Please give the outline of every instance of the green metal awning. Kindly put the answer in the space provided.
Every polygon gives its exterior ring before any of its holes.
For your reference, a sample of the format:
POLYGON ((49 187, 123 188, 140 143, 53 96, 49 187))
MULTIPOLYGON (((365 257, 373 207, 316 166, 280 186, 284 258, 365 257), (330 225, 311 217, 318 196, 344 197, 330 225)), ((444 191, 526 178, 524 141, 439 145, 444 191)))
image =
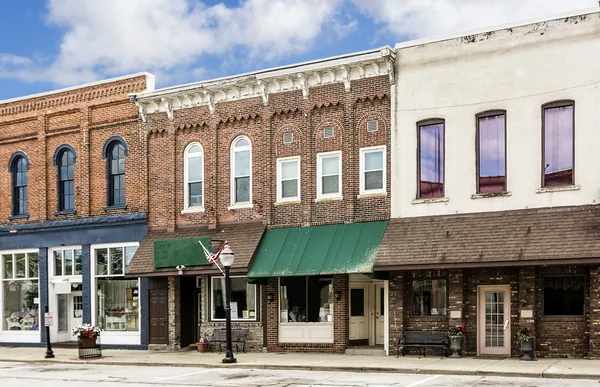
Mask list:
POLYGON ((154 265, 156 269, 161 268, 166 268, 175 267, 179 265, 188 266, 186 267, 210 265, 205 257, 202 247, 199 242, 201 241, 206 248, 210 249, 211 243, 211 237, 202 236, 197 238, 187 238, 167 240, 154 240, 154 265))
POLYGON ((248 278, 282 277, 293 276, 326 275, 352 273, 372 273, 376 255, 388 224, 386 221, 358 223, 275 229, 267 230, 248 273, 248 278))

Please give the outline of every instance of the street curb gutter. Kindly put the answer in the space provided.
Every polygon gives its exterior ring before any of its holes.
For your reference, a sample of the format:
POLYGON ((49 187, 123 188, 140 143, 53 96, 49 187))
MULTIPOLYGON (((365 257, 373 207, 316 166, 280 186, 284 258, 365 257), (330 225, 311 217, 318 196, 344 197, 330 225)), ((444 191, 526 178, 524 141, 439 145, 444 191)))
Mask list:
POLYGON ((116 362, 97 360, 86 361, 72 360, 34 360, 0 359, 0 362, 7 362, 37 364, 41 365, 60 364, 103 365, 107 366, 158 367, 205 368, 226 368, 249 369, 278 370, 290 370, 313 371, 336 372, 375 373, 406 374, 449 375, 482 376, 505 377, 560 379, 579 379, 600 380, 600 375, 545 373, 547 372, 538 373, 489 371, 479 370, 476 371, 464 370, 402 368, 366 367, 343 367, 310 365, 306 366, 292 365, 244 364, 236 363, 237 364, 175 363, 153 362, 116 362))

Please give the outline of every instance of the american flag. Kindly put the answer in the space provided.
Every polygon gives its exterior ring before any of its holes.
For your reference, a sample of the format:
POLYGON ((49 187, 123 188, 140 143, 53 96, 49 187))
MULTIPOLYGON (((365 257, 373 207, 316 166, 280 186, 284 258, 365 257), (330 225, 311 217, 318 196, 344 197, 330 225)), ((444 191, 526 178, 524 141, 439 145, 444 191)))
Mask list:
POLYGON ((203 249, 206 258, 210 264, 215 264, 219 259, 222 251, 227 244, 227 241, 224 242, 216 254, 212 253, 210 250, 205 247, 201 241, 199 241, 203 249))

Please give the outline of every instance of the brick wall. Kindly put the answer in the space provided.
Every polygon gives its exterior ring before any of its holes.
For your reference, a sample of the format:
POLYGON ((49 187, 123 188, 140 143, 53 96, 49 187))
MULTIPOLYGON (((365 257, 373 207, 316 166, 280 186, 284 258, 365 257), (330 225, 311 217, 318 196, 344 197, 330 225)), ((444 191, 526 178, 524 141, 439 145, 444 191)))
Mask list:
POLYGON ((135 105, 129 101, 128 94, 146 90, 146 76, 136 76, 129 78, 47 95, 0 104, 0 196, 7 199, 0 201, 0 224, 47 221, 75 217, 79 218, 108 214, 103 210, 107 203, 106 162, 102 157, 102 150, 106 139, 115 135, 123 137, 129 146, 129 155, 126 160, 126 191, 128 208, 119 212, 147 212, 147 204, 145 164, 145 152, 135 105), (54 215, 57 210, 57 169, 53 164, 53 157, 56 150, 61 144, 69 144, 75 149, 77 156, 75 167, 75 215, 54 215), (12 177, 8 170, 9 159, 17 150, 27 153, 30 164, 28 175, 28 219, 8 220, 12 213, 12 177))
POLYGON ((168 277, 168 345, 169 349, 175 351, 180 349, 181 332, 180 295, 180 282, 178 277, 168 277))

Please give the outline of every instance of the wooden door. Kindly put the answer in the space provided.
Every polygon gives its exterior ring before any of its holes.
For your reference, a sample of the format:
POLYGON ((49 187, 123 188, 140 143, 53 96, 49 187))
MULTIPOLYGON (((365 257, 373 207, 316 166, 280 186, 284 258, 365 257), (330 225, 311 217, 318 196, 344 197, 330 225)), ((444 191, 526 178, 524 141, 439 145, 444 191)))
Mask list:
POLYGON ((479 355, 489 355, 510 356, 511 348, 510 344, 511 334, 510 307, 510 286, 483 286, 479 287, 478 318, 478 349, 479 355))
POLYGON ((150 325, 149 329, 150 339, 150 344, 168 344, 168 290, 149 290, 149 317, 150 325))
POLYGON ((375 298, 376 296, 375 305, 376 310, 375 313, 375 344, 380 345, 384 344, 385 316, 385 307, 384 284, 374 284, 375 292, 375 298))
POLYGON ((352 285, 350 291, 350 319, 349 323, 350 327, 349 338, 353 341, 364 340, 368 345, 369 333, 369 324, 368 319, 369 313, 368 309, 369 305, 368 300, 369 294, 367 285, 352 285))

